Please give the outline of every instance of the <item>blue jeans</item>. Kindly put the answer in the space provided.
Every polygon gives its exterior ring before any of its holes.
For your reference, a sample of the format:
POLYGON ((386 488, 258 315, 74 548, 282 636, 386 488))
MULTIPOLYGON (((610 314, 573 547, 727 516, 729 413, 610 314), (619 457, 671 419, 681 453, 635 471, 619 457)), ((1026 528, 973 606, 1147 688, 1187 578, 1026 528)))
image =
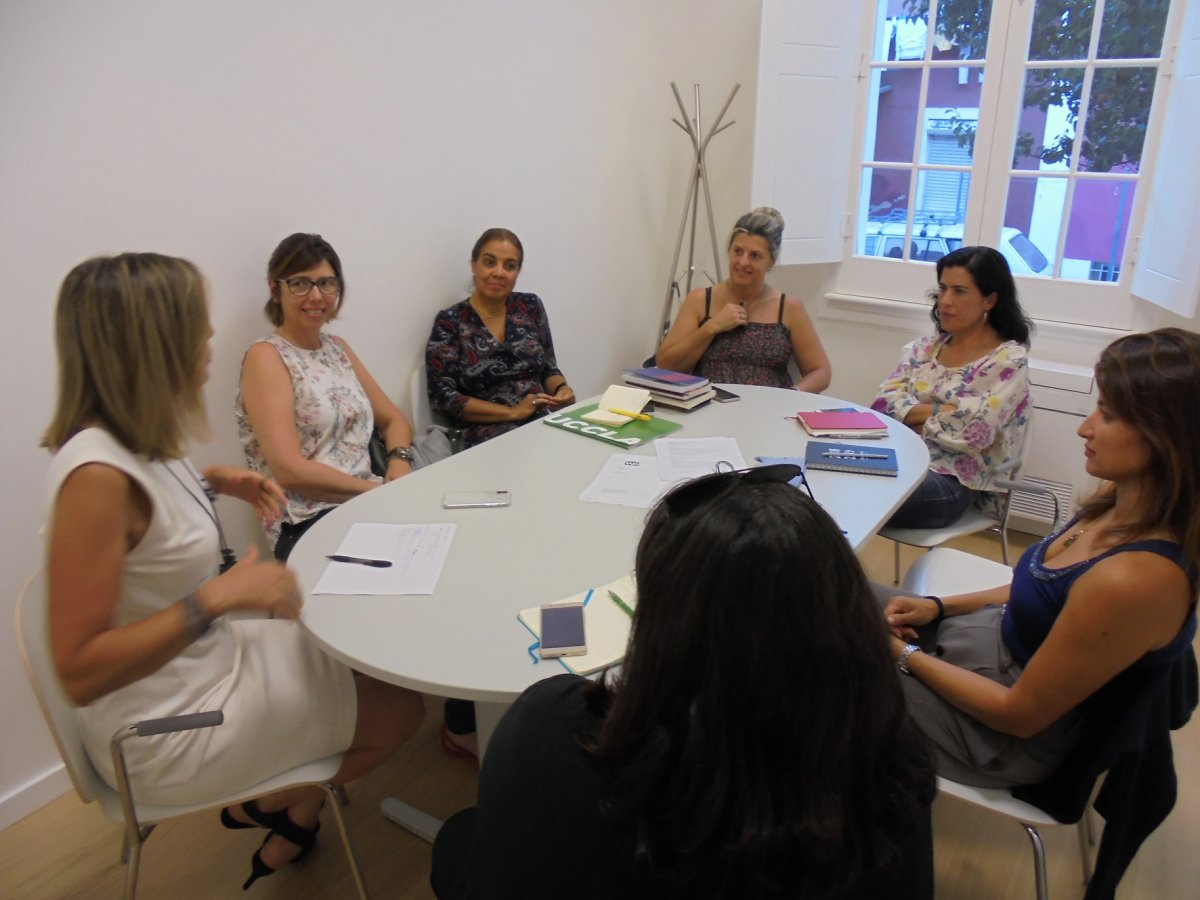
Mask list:
POLYGON ((972 502, 976 492, 964 486, 954 475, 945 475, 928 471, 923 481, 886 523, 889 527, 906 528, 938 528, 947 526, 959 518, 972 502))

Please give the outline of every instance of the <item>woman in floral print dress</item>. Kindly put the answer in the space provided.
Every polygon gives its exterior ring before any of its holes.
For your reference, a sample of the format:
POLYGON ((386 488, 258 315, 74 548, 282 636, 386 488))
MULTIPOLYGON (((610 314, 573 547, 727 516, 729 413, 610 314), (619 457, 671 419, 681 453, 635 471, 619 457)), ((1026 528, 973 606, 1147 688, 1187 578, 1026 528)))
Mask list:
POLYGON ((903 422, 923 437, 931 455, 930 468, 924 480, 887 523, 892 527, 940 528, 956 520, 973 502, 982 505, 992 503, 997 473, 1007 471, 1021 450, 1029 412, 1027 353, 1032 325, 1018 302, 1013 277, 1004 256, 990 247, 960 247, 937 262, 938 285, 931 314, 938 334, 906 344, 899 364, 880 387, 872 408, 903 422))

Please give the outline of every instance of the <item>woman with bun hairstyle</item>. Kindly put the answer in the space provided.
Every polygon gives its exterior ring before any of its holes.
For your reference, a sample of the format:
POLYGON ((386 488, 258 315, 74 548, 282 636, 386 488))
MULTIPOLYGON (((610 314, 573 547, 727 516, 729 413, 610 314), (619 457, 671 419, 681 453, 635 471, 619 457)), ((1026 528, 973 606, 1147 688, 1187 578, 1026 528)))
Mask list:
POLYGON ((685 298, 676 319, 655 356, 658 367, 705 376, 714 382, 782 387, 818 393, 830 385, 831 364, 802 302, 771 287, 765 278, 778 259, 784 228, 783 218, 775 209, 760 207, 740 217, 734 226, 728 245, 729 278, 714 287, 692 290, 685 298), (793 384, 788 367, 794 359, 801 377, 793 384))

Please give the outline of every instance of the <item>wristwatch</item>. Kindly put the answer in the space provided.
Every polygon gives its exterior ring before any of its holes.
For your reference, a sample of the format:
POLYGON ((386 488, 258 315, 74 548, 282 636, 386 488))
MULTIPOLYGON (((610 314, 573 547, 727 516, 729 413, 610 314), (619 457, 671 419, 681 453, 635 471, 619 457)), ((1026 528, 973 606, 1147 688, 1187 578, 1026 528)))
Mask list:
POLYGON ((923 652, 919 646, 910 643, 906 645, 897 659, 897 664, 900 671, 906 675, 912 675, 909 666, 909 659, 913 653, 923 652))
POLYGON ((397 459, 402 460, 411 464, 414 458, 412 446, 403 446, 390 449, 387 454, 387 459, 397 459))

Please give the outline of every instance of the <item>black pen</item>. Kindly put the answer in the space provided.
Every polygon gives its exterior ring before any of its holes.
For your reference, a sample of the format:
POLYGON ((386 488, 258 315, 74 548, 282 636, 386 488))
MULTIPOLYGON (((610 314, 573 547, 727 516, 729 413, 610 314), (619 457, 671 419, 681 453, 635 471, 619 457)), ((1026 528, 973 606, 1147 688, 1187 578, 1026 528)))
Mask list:
POLYGON ((333 554, 335 555, 327 555, 327 559, 336 562, 358 564, 378 568, 385 568, 390 567, 394 564, 388 560, 365 558, 343 555, 333 554))

